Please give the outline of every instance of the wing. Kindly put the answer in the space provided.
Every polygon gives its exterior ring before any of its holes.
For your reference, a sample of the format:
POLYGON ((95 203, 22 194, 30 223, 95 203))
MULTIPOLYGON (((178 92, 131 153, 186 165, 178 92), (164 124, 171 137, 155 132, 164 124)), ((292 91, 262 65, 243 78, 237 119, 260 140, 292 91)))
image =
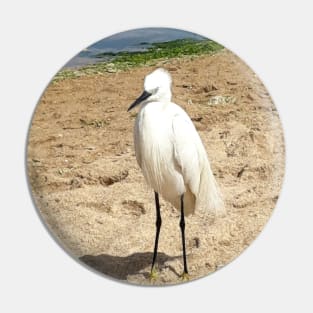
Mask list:
POLYGON ((178 167, 180 169, 184 179, 185 185, 188 185, 193 194, 197 194, 198 192, 202 167, 202 158, 207 156, 200 138, 191 120, 185 111, 182 110, 174 115, 172 124, 173 132, 174 157, 178 167))
POLYGON ((201 206, 201 205, 214 214, 225 214, 225 209, 221 195, 210 166, 206 151, 202 143, 201 139, 187 113, 183 111, 174 115, 172 127, 173 127, 173 140, 175 155, 175 160, 181 170, 185 184, 197 198, 196 207, 201 206))

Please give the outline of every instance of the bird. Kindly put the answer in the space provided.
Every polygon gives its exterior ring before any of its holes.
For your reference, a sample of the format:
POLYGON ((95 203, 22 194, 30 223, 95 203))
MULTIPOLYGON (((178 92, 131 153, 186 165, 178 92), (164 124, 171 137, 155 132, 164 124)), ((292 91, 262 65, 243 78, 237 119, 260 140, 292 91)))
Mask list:
POLYGON ((184 280, 189 280, 186 252, 185 233, 185 215, 192 214, 201 207, 215 216, 225 214, 223 198, 210 166, 209 160, 205 148, 197 131, 189 116, 183 108, 171 101, 172 95, 172 78, 168 71, 163 68, 158 68, 144 77, 144 89, 141 95, 129 106, 128 111, 140 106, 134 125, 134 143, 136 159, 139 166, 147 183, 154 191, 156 211, 156 231, 153 255, 150 274, 152 280, 157 277, 157 271, 155 267, 159 238, 162 222, 160 207, 159 194, 166 201, 172 204, 180 213, 180 225, 183 255, 183 272, 180 277, 184 280))

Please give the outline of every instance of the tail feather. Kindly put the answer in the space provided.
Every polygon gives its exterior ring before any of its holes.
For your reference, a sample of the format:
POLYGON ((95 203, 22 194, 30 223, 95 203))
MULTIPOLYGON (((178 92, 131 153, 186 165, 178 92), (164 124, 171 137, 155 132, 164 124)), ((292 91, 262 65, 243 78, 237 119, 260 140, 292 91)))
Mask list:
POLYGON ((197 198, 196 207, 197 210, 200 207, 212 214, 218 216, 223 216, 226 212, 224 202, 218 185, 216 181, 212 171, 208 160, 206 160, 203 169, 201 173, 199 189, 197 198))

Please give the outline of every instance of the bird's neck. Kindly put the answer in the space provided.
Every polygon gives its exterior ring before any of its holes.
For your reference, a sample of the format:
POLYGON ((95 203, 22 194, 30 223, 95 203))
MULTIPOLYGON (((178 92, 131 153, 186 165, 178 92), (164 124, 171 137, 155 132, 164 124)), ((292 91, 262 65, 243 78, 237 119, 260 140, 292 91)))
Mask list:
POLYGON ((172 96, 171 91, 170 89, 165 89, 161 90, 153 97, 153 96, 149 98, 148 97, 148 101, 153 102, 159 102, 166 103, 170 103, 171 101, 172 96))
POLYGON ((145 101, 141 106, 141 110, 145 111, 146 112, 150 112, 150 114, 157 114, 157 112, 161 112, 170 104, 171 100, 169 97, 169 99, 165 99, 163 98, 162 100, 158 99, 145 101))
POLYGON ((172 94, 170 89, 166 89, 161 92, 163 93, 160 93, 160 97, 159 101, 161 102, 165 102, 163 103, 167 102, 167 103, 171 102, 172 94))

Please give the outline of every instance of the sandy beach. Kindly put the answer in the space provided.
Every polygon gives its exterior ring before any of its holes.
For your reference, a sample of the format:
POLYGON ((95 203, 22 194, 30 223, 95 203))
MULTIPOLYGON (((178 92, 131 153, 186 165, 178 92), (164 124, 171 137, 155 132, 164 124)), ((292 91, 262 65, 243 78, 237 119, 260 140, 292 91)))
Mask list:
POLYGON ((117 279, 137 284, 173 284, 181 282, 179 275, 183 271, 179 218, 179 212, 161 198, 162 225, 157 263, 160 276, 152 283, 148 278, 152 259, 155 231, 155 217, 154 194, 147 186, 135 158, 133 143, 133 127, 136 111, 126 112, 128 107, 141 92, 145 75, 157 67, 163 67, 171 73, 173 80, 173 101, 182 106, 192 119, 206 147, 214 174, 224 196, 227 212, 226 217, 213 219, 204 212, 198 212, 186 218, 187 255, 191 280, 207 275, 226 265, 247 248, 260 232, 270 217, 279 195, 284 173, 284 140, 278 113, 266 89, 251 69, 236 56, 226 49, 215 54, 162 60, 155 66, 144 66, 122 71, 89 75, 52 82, 45 91, 35 111, 29 133, 27 153, 27 166, 30 185, 36 205, 43 220, 62 246, 75 258, 102 273, 117 279))

